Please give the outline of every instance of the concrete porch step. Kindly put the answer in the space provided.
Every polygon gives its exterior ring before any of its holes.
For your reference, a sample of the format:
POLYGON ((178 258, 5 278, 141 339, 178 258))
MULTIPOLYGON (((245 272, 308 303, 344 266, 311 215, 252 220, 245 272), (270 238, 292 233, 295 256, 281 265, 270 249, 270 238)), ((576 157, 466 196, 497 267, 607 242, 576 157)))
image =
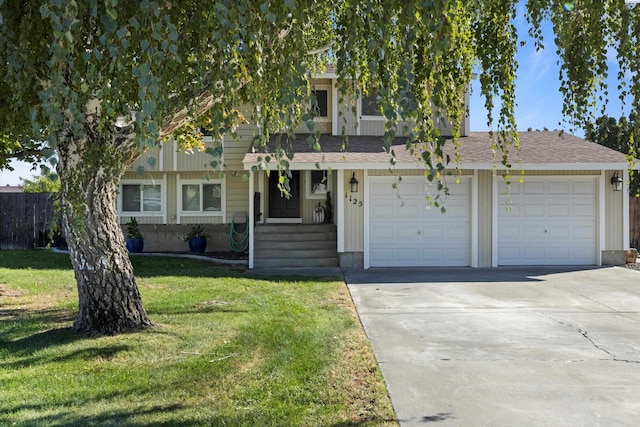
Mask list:
POLYGON ((339 266, 337 251, 337 237, 336 226, 332 224, 268 224, 266 225, 259 225, 255 228, 254 241, 254 267, 308 267, 339 266))

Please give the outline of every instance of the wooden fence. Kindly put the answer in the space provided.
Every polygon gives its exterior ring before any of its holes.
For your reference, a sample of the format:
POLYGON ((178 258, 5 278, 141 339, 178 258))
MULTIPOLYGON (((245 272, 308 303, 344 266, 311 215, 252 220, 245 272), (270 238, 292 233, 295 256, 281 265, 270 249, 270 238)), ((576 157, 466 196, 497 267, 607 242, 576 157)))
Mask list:
POLYGON ((47 233, 47 225, 52 220, 53 200, 48 193, 0 193, 0 249, 22 249, 46 246, 48 242, 47 233))
POLYGON ((630 197, 629 200, 629 222, 630 242, 630 246, 637 249, 640 249, 640 198, 630 197))

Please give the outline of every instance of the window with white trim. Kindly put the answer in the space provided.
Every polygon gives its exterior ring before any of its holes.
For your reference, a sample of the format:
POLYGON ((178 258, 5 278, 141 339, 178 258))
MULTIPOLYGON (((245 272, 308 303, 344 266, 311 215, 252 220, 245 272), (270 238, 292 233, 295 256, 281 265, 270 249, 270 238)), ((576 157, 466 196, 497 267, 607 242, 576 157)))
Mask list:
POLYGON ((329 175, 326 170, 309 170, 306 174, 306 198, 311 199, 325 199, 328 191, 329 191, 329 175))
POLYGON ((315 117, 328 118, 328 90, 322 90, 313 90, 312 93, 313 98, 315 98, 314 108, 315 108, 315 117))
POLYGON ((121 185, 121 213, 152 213, 156 214, 163 211, 162 188, 160 184, 132 183, 123 182, 121 185))
POLYGON ((378 118, 382 118, 382 113, 378 105, 378 92, 377 88, 371 88, 365 96, 363 93, 361 100, 361 115, 366 116, 378 118))
POLYGON ((224 189, 222 180, 212 180, 207 182, 195 181, 181 181, 180 188, 181 204, 180 209, 182 214, 196 214, 205 215, 207 214, 218 215, 222 214, 223 202, 223 195, 224 189))
POLYGON ((319 122, 326 122, 331 121, 331 87, 328 85, 318 85, 313 87, 311 93, 313 99, 309 108, 313 108, 314 112, 314 121, 319 122))

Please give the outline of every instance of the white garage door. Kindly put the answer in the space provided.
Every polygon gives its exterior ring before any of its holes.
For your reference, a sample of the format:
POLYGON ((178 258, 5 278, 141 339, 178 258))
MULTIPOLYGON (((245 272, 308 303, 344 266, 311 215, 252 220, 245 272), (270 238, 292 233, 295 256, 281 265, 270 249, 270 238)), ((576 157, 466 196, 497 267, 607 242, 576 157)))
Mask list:
POLYGON ((584 265, 595 264, 596 240, 596 178, 573 178, 563 177, 542 179, 529 177, 522 183, 512 184, 509 194, 513 203, 507 203, 507 197, 504 193, 506 185, 500 180, 498 188, 498 265, 584 265))
MULTIPOLYGON (((429 205, 426 199, 427 190, 424 177, 404 177, 398 187, 399 192, 392 187, 394 180, 389 177, 370 177, 369 250, 369 259, 371 267, 407 266, 470 266, 470 187, 470 179, 462 177, 460 184, 449 183, 451 195, 445 200, 446 213, 441 213, 440 209, 429 205)), ((430 193, 436 196, 435 188, 430 188, 430 193)))

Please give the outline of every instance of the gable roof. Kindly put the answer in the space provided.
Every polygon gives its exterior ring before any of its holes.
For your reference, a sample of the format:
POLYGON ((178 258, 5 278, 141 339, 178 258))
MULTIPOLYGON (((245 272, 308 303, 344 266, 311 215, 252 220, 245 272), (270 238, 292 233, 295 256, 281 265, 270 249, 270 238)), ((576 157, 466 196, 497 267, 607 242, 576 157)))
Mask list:
MULTIPOLYGON (((554 131, 519 132, 520 148, 511 147, 509 151, 509 160, 512 166, 527 169, 571 170, 588 169, 620 169, 628 166, 625 154, 569 134, 560 135, 554 131)), ((391 155, 384 150, 381 136, 349 136, 347 140, 341 136, 322 135, 320 139, 321 151, 317 152, 306 142, 309 134, 300 134, 289 140, 284 135, 273 137, 263 153, 248 152, 244 158, 245 169, 249 169, 265 157, 265 153, 274 153, 278 137, 282 146, 286 146, 295 153, 290 166, 294 169, 315 169, 317 164, 336 169, 388 169, 391 155)), ((502 168, 501 161, 502 155, 500 151, 494 152, 492 148, 493 141, 488 132, 471 132, 469 136, 461 137, 458 151, 460 158, 459 168, 474 169, 483 169, 502 168)), ((391 148, 395 154, 396 168, 424 168, 419 155, 411 154, 406 148, 407 138, 395 138, 391 148)), ((453 158, 453 144, 447 143, 444 151, 453 158)), ((264 168, 270 168, 269 164, 263 164, 264 168)))

